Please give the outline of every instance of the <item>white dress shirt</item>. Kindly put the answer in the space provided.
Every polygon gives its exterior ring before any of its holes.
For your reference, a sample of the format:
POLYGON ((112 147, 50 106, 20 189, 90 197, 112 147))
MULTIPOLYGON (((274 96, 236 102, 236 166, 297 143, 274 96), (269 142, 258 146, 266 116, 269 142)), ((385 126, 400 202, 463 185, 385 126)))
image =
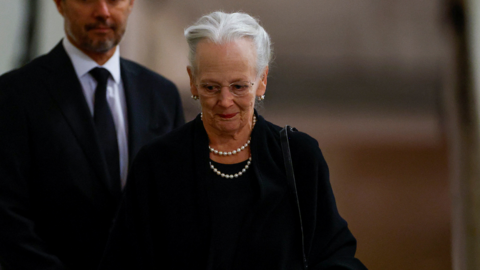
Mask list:
POLYGON ((112 114, 116 129, 117 135, 117 139, 119 150, 119 159, 121 182, 122 189, 126 182, 128 170, 128 130, 127 111, 125 95, 120 70, 120 62, 119 47, 117 46, 114 54, 105 64, 101 66, 80 50, 73 45, 67 38, 63 38, 63 45, 73 64, 77 76, 81 84, 88 106, 93 118, 94 99, 94 95, 97 83, 89 71, 96 67, 102 67, 108 70, 111 75, 108 80, 107 87, 107 100, 112 114))

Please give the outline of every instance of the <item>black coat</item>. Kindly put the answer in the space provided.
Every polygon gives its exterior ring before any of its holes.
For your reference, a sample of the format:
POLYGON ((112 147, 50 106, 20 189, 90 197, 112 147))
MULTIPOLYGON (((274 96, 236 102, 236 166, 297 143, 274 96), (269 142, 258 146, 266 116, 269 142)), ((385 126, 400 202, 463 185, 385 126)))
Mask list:
MULTIPOLYGON (((124 196, 100 269, 207 269, 211 229, 211 216, 208 206, 211 199, 212 182, 207 175, 209 168, 208 137, 198 116, 195 120, 157 140, 141 150, 134 163, 124 196)), ((252 169, 258 182, 260 198, 242 228, 234 262, 234 269, 301 269, 302 260, 300 228, 296 203, 288 191, 279 134, 280 128, 259 117, 251 136, 252 169)), ((305 133, 295 132, 290 135, 290 142, 304 227, 306 256, 310 269, 366 269, 360 261, 354 258, 357 242, 338 213, 330 184, 327 166, 316 141, 305 133)))
MULTIPOLYGON (((95 269, 98 265, 122 191, 109 185, 107 170, 96 133, 92 117, 87 105, 81 86, 69 57, 60 42, 49 54, 36 59, 24 67, 0 76, 0 262, 5 270, 12 269, 95 269)), ((174 84, 159 75, 126 59, 121 59, 120 64, 127 105, 128 120, 129 157, 131 161, 141 147, 155 138, 168 132, 184 123, 182 108, 178 92, 174 84)))

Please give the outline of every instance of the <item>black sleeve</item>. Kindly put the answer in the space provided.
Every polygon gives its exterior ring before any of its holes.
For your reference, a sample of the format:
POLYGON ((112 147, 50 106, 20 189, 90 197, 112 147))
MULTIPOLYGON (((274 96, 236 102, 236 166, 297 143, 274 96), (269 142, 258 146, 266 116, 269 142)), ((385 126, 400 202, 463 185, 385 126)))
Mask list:
POLYGON ((318 142, 306 134, 299 132, 294 132, 300 134, 294 134, 290 138, 292 155, 303 223, 304 223, 305 243, 305 252, 309 269, 322 270, 334 270, 338 269, 353 270, 366 270, 367 268, 355 257, 356 247, 356 240, 348 228, 347 222, 342 218, 338 212, 334 196, 329 178, 329 172, 327 164, 318 146, 318 142))
POLYGON ((367 269, 355 256, 357 242, 347 226, 347 222, 340 216, 337 209, 334 196, 329 179, 328 167, 322 157, 318 168, 319 172, 317 200, 317 207, 316 230, 317 234, 313 238, 311 252, 309 258, 310 269, 321 270, 334 270, 338 269, 353 270, 365 270, 367 269), (318 234, 323 231, 328 233, 328 235, 318 234))
POLYGON ((30 166, 28 121, 22 105, 11 87, 7 86, 5 79, 0 77, 0 263, 4 270, 16 269, 55 270, 66 269, 58 258, 50 253, 47 246, 35 232, 35 225, 31 218, 31 211, 29 197, 29 182, 35 177, 29 174, 30 166))

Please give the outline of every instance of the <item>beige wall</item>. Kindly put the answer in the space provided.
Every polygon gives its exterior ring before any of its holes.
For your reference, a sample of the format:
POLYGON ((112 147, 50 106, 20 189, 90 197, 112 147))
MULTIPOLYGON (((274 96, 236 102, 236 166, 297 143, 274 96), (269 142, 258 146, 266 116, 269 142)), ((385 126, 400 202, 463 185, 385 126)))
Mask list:
MULTIPOLYGON (((15 67, 18 67, 20 57, 25 43, 24 39, 26 8, 26 2, 31 0, 1 0, 0 6, 0 75, 15 67)), ((52 0, 34 0, 38 2, 40 12, 37 24, 38 31, 35 32, 35 38, 38 48, 36 55, 46 54, 63 36, 63 23, 62 18, 58 13, 52 0)))

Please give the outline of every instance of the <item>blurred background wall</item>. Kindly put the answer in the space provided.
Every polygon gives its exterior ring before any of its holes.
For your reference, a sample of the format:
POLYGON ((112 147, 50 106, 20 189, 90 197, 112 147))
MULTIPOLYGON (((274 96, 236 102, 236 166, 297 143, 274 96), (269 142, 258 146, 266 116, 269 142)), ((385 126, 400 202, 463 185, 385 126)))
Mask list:
MULTIPOLYGON (((372 270, 394 269, 437 270, 452 269, 451 248, 451 201, 449 181, 449 150, 446 137, 444 101, 445 77, 454 72, 447 67, 454 56, 453 47, 445 30, 448 24, 446 13, 447 1, 435 0, 332 1, 322 0, 244 0, 240 1, 226 0, 136 0, 125 39, 121 45, 122 56, 141 63, 173 80, 178 86, 183 98, 187 120, 192 119, 199 111, 198 105, 189 98, 187 69, 187 45, 183 37, 183 29, 202 15, 215 10, 246 12, 258 18, 271 36, 274 45, 275 59, 271 67, 265 102, 258 110, 266 119, 279 125, 290 124, 316 138, 330 167, 331 180, 340 211, 358 240, 358 257, 372 270)), ((35 42, 30 55, 44 54, 63 37, 63 22, 51 0, 1 0, 0 5, 0 74, 20 65, 25 56, 24 42, 29 38, 35 42), (37 1, 33 33, 25 34, 32 13, 28 8, 30 1, 37 1)))

